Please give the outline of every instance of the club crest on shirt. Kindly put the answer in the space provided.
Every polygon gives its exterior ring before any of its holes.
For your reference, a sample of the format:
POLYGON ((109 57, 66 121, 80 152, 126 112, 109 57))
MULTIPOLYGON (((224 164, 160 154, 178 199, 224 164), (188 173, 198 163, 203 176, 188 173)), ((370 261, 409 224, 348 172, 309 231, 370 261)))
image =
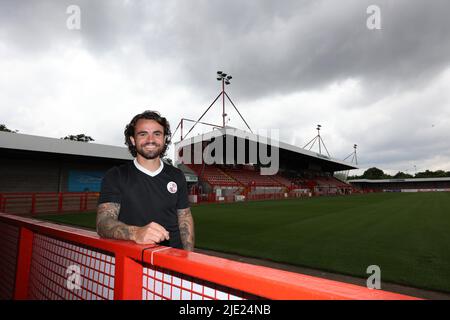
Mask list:
POLYGON ((177 184, 175 182, 171 181, 167 184, 167 189, 171 194, 172 192, 172 194, 177 192, 177 184))

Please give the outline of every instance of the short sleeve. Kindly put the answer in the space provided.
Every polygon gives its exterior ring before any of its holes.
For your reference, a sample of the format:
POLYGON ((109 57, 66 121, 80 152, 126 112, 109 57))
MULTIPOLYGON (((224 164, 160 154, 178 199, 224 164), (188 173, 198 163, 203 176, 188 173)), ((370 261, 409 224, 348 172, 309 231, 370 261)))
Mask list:
POLYGON ((120 179, 120 174, 118 168, 114 167, 107 171, 103 179, 102 178, 101 189, 98 204, 110 202, 115 203, 121 203, 120 179))
POLYGON ((177 205, 177 209, 184 209, 189 208, 189 204, 187 187, 187 183, 184 175, 183 172, 179 172, 178 194, 177 205))

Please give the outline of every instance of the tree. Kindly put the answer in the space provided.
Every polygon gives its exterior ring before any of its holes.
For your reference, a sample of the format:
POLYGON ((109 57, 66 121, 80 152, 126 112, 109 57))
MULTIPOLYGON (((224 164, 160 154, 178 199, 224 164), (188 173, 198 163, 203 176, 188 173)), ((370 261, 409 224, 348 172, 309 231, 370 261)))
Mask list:
POLYGON ((409 174, 399 171, 399 172, 392 177, 395 179, 406 179, 413 178, 413 176, 409 174))
POLYGON ((65 137, 61 138, 61 139, 74 141, 86 142, 95 141, 93 138, 84 134, 80 134, 76 135, 69 135, 65 137))
POLYGON ((446 172, 442 170, 433 171, 427 170, 423 172, 419 172, 415 174, 415 178, 433 178, 446 177, 450 177, 450 172, 446 172))
POLYGON ((382 170, 375 167, 373 167, 368 169, 363 173, 362 178, 367 179, 381 179, 385 177, 385 175, 383 171, 382 170))
POLYGON ((17 130, 12 130, 7 128, 6 125, 2 124, 0 124, 0 131, 5 132, 16 133, 19 131, 17 130))

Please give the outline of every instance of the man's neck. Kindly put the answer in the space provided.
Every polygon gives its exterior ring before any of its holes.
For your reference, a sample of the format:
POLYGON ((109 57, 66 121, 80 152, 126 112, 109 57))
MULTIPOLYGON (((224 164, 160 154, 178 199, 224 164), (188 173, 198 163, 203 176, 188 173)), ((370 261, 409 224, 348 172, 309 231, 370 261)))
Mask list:
POLYGON ((160 157, 158 157, 154 159, 147 159, 143 157, 138 154, 136 158, 137 161, 141 166, 150 171, 153 172, 157 171, 160 167, 161 166, 161 162, 160 157))

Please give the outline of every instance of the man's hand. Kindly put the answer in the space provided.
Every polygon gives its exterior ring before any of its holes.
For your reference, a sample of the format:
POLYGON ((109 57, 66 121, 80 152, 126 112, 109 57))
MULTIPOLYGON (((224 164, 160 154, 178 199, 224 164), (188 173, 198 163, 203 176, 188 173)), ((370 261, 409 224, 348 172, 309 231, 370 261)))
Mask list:
POLYGON ((139 244, 155 244, 165 240, 169 240, 169 234, 167 230, 160 225, 154 222, 142 227, 128 225, 118 220, 120 208, 120 203, 103 203, 98 206, 97 213, 97 233, 103 238, 126 240, 132 240, 139 244))
POLYGON ((165 240, 169 240, 169 232, 162 226, 155 222, 152 222, 142 227, 132 227, 131 233, 132 235, 131 239, 138 244, 156 244, 165 240))

